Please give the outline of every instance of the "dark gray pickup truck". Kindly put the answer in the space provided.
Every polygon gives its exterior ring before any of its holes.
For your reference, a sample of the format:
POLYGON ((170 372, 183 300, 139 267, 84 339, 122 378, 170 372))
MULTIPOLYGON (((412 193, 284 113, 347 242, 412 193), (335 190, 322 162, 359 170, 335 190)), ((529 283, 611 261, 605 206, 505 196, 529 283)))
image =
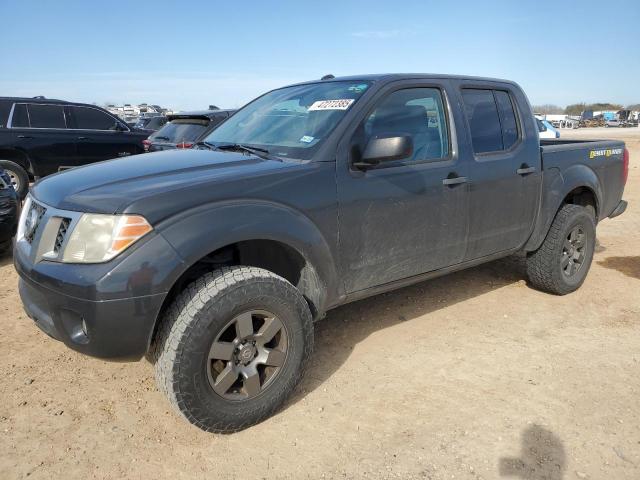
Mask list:
POLYGON ((525 94, 514 82, 481 78, 409 74, 347 77, 305 83, 274 90, 249 103, 202 141, 197 150, 161 152, 77 168, 38 181, 23 208, 13 257, 20 276, 19 291, 27 313, 43 331, 83 354, 118 360, 136 360, 146 355, 155 365, 159 385, 183 417, 206 431, 227 432, 245 428, 272 414, 292 392, 313 349, 313 322, 338 305, 519 252, 526 252, 530 285, 553 294, 567 294, 580 287, 591 265, 598 221, 621 214, 627 206, 622 197, 628 169, 628 153, 621 141, 539 141, 536 123, 525 94))

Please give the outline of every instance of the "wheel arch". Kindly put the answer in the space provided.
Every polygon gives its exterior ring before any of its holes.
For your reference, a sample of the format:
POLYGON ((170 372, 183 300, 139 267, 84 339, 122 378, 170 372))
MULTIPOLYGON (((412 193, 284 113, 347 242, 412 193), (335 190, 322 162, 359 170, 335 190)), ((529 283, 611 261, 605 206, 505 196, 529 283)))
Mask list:
POLYGON ((0 160, 6 160, 11 161, 21 166, 28 172, 31 177, 33 177, 35 172, 34 172, 32 164, 27 154, 19 149, 12 148, 0 147, 0 160))
POLYGON ((575 165, 562 172, 557 168, 546 169, 543 182, 542 201, 533 232, 524 248, 525 251, 534 251, 542 244, 557 213, 565 204, 573 204, 593 207, 594 218, 598 221, 602 213, 601 209, 602 191, 598 178, 593 170, 584 165, 575 165))
MULTIPOLYGON (((336 271, 334 256, 326 239, 309 218, 288 207, 260 202, 252 202, 244 204, 224 205, 208 208, 200 208, 188 215, 166 221, 158 226, 158 231, 169 243, 183 260, 183 264, 173 275, 170 289, 158 318, 184 287, 204 273, 223 266, 242 265, 263 268, 283 277, 299 289, 309 305, 314 319, 320 318, 329 306, 335 303, 343 295, 336 271)), ((150 342, 157 331, 157 321, 150 342)))

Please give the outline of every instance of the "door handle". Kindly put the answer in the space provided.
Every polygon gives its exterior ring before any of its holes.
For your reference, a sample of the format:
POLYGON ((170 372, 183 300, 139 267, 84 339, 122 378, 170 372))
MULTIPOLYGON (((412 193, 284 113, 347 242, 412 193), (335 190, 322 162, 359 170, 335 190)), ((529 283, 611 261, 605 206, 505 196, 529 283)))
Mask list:
POLYGON ((88 137, 82 136, 77 137, 78 140, 88 140, 88 137))
POLYGON ((522 165, 522 167, 518 169, 517 170, 517 174, 522 175, 527 175, 536 171, 536 168, 534 167, 529 167, 525 165, 522 165))
POLYGON ((466 183, 467 181, 467 177, 461 176, 456 176, 458 177, 444 178, 442 182, 444 185, 451 186, 459 184, 466 183))
POLYGON ((30 139, 34 138, 32 136, 24 135, 18 135, 18 138, 21 139, 30 139))

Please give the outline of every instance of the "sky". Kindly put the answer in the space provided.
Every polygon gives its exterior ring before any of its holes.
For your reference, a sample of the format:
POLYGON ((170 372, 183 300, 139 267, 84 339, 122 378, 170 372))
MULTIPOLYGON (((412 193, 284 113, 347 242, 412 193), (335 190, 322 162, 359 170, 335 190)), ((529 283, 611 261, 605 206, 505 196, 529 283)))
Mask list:
POLYGON ((325 74, 343 75, 407 72, 477 75, 516 80, 525 90, 532 104, 592 102, 640 103, 640 0, 472 0, 360 1, 342 0, 202 1, 94 0, 72 1, 0 0, 2 35, 0 43, 0 96, 43 96, 90 103, 149 103, 180 109, 207 108, 211 103, 223 108, 237 108, 267 90, 292 83, 319 78, 325 74))

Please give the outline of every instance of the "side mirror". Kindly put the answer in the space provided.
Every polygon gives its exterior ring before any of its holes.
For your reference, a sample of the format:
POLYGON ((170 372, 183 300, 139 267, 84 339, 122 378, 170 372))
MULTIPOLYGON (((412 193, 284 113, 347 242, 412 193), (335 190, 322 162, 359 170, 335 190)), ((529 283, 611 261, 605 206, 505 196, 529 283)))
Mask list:
POLYGON ((365 169, 370 168, 382 162, 397 160, 408 158, 413 154, 413 142, 410 136, 384 136, 376 137, 369 140, 359 162, 354 162, 355 168, 365 169))
POLYGON ((127 130, 124 126, 124 125, 119 122, 115 122, 114 129, 115 131, 120 132, 127 131, 127 130))

